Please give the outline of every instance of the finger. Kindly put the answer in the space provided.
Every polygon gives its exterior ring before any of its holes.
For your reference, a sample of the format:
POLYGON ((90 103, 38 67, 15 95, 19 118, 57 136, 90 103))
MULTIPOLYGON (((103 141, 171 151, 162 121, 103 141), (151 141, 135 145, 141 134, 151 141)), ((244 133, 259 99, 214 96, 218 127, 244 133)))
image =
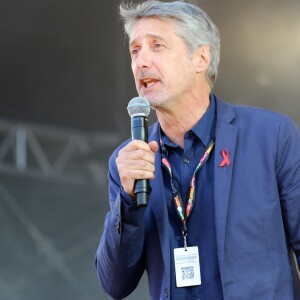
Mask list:
POLYGON ((149 145, 145 142, 140 140, 131 140, 126 146, 122 148, 122 150, 127 151, 131 151, 140 149, 142 150, 149 151, 151 150, 149 145))
POLYGON ((121 182, 136 181, 134 180, 145 179, 154 179, 155 175, 154 176, 154 172, 145 170, 127 169, 128 170, 124 170, 119 174, 120 176, 121 182))
POLYGON ((123 157, 121 156, 116 159, 116 162, 119 170, 119 172, 123 170, 138 170, 154 172, 154 159, 149 161, 145 159, 131 159, 127 157, 129 156, 123 157))
POLYGON ((149 146, 148 147, 145 151, 145 148, 139 149, 137 149, 129 147, 125 147, 119 151, 118 156, 118 158, 121 158, 125 160, 144 160, 148 162, 153 164, 155 159, 155 153, 151 150, 149 146))

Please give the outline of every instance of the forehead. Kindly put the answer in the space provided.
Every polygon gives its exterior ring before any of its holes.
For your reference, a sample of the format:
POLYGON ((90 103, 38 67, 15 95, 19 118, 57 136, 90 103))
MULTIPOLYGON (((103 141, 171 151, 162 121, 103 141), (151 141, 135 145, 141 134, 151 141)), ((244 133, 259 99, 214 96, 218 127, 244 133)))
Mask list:
POLYGON ((161 37, 161 38, 172 35, 175 35, 176 21, 174 20, 155 18, 157 17, 146 17, 148 18, 144 18, 137 20, 133 28, 129 41, 130 45, 136 42, 141 39, 149 37, 161 37))

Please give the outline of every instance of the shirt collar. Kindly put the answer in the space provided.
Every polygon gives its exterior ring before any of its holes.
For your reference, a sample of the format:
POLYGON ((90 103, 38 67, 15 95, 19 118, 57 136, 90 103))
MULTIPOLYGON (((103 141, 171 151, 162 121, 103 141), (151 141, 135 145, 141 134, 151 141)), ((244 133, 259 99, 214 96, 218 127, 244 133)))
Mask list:
POLYGON ((191 130, 202 142, 206 147, 214 137, 215 121, 215 98, 213 94, 211 94, 210 97, 210 104, 207 110, 203 116, 191 130))

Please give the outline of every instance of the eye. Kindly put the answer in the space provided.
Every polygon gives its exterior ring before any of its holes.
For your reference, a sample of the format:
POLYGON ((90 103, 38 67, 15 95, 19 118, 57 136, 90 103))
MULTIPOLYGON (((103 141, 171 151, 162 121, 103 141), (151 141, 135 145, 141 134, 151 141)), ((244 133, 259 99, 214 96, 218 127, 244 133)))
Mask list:
POLYGON ((155 43, 154 46, 154 48, 158 48, 162 47, 162 44, 158 43, 155 43))
POLYGON ((139 49, 135 48, 131 50, 131 56, 134 56, 138 54, 138 50, 139 49))

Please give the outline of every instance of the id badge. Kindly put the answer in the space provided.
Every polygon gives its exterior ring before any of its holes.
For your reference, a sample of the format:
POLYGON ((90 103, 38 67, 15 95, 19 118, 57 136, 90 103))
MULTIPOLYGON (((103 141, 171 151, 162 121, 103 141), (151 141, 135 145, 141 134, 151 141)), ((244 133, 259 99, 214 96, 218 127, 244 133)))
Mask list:
POLYGON ((198 247, 194 246, 195 247, 179 248, 174 249, 174 257, 176 277, 176 287, 185 287, 190 286, 201 285, 201 280, 200 267, 198 247))

